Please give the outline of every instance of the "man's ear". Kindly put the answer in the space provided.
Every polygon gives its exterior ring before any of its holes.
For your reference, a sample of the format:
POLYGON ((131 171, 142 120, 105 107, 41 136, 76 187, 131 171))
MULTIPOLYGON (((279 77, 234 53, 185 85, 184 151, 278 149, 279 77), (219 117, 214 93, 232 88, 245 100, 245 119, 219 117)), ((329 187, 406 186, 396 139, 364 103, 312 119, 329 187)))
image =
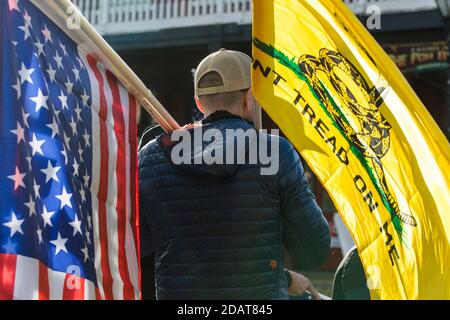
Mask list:
POLYGON ((194 97, 198 110, 199 108, 199 111, 203 113, 204 115, 205 113, 205 111, 200 100, 197 96, 194 97))
POLYGON ((244 108, 245 118, 252 121, 253 123, 254 117, 254 101, 251 88, 249 89, 245 95, 244 100, 244 108))
POLYGON ((245 100, 246 108, 251 108, 253 104, 253 98, 252 91, 250 88, 245 95, 245 100))

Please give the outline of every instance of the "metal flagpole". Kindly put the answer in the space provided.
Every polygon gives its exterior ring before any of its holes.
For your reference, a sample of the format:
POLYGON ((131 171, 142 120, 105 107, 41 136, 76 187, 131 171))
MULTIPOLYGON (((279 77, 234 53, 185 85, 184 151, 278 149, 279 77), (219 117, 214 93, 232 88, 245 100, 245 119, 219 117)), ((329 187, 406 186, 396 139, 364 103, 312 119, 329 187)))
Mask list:
POLYGON ((63 12, 61 14, 68 17, 70 12, 79 16, 80 22, 80 29, 97 47, 109 62, 113 72, 123 84, 130 93, 135 96, 137 100, 146 110, 161 126, 166 132, 170 132, 179 129, 180 125, 176 121, 138 77, 116 52, 112 48, 87 20, 74 4, 69 0, 53 0, 63 12))

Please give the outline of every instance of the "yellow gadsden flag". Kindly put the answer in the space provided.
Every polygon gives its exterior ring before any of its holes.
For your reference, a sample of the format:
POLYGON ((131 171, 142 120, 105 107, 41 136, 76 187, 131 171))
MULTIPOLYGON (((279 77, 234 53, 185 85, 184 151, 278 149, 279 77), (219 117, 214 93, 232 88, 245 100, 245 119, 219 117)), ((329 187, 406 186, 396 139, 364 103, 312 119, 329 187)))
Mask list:
POLYGON ((253 90, 258 101, 300 152, 330 194, 339 212, 357 244, 373 299, 450 299, 450 147, 448 141, 395 65, 341 0, 256 0, 254 4, 253 56, 253 90))

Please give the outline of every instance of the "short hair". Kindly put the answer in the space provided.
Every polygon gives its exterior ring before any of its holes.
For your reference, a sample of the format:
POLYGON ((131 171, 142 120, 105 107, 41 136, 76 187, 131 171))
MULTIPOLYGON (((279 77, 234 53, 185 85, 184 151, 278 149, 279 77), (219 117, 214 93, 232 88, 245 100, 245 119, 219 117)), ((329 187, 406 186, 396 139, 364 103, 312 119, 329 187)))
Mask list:
MULTIPOLYGON (((227 108, 228 106, 232 106, 240 102, 245 94, 249 89, 231 92, 223 93, 212 94, 199 96, 199 100, 200 99, 204 108, 227 108)), ((223 86, 224 84, 222 78, 219 73, 213 71, 206 74, 199 80, 198 87, 202 89, 212 87, 223 86)))

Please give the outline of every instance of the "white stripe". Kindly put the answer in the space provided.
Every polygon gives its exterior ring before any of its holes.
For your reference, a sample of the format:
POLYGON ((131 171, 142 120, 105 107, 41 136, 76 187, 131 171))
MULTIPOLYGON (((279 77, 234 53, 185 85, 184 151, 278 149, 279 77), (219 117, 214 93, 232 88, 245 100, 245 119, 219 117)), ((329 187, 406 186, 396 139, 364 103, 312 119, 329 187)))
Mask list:
POLYGON ((48 269, 49 291, 49 299, 52 300, 62 300, 63 298, 63 293, 65 284, 66 274, 64 273, 54 271, 50 269, 48 269))
POLYGON ((101 252, 99 231, 98 200, 98 196, 100 176, 100 154, 99 149, 101 144, 100 137, 99 121, 100 103, 100 93, 98 89, 99 84, 94 73, 91 69, 87 60, 86 55, 79 51, 79 54, 86 66, 89 75, 92 93, 92 113, 91 111, 92 119, 92 166, 91 189, 90 187, 92 206, 92 218, 94 242, 94 253, 95 257, 94 259, 97 281, 97 285, 99 289, 100 295, 104 300, 105 296, 102 284, 102 278, 103 276, 101 266, 101 252))
MULTIPOLYGON (((125 123, 125 141, 126 145, 125 152, 126 178, 126 203, 127 213, 125 231, 126 232, 125 239, 125 250, 130 280, 136 291, 139 291, 139 280, 138 273, 139 275, 137 252, 132 227, 130 222, 131 210, 131 199, 132 189, 135 188, 135 177, 130 177, 131 159, 131 148, 129 132, 130 124, 129 118, 130 114, 130 104, 128 91, 121 85, 119 87, 122 102, 124 102, 123 107, 123 112, 125 123)), ((136 300, 140 298, 139 294, 135 296, 136 300)))
POLYGON ((117 160, 118 148, 117 141, 114 130, 113 101, 112 92, 106 75, 106 71, 101 70, 103 76, 105 80, 105 92, 107 100, 108 109, 107 116, 108 146, 109 150, 108 175, 108 196, 106 206, 106 214, 108 241, 108 253, 110 269, 113 281, 113 295, 115 300, 123 300, 123 282, 121 278, 119 270, 118 239, 118 225, 117 212, 116 208, 118 199, 117 196, 117 176, 116 172, 117 166, 117 160))
POLYGON ((85 288, 84 296, 84 300, 95 300, 96 298, 95 291, 95 287, 94 283, 88 280, 85 280, 85 285, 84 290, 85 288))
POLYGON ((16 270, 14 286, 13 300, 39 300, 39 262, 35 259, 33 259, 21 256, 17 256, 16 270))
MULTIPOLYGON (((131 224, 130 224, 128 219, 126 226, 126 236, 125 240, 126 254, 128 266, 129 276, 130 274, 130 280, 135 290, 139 291, 139 272, 137 255, 137 251, 135 245, 134 237, 131 224)), ((140 299, 139 293, 135 298, 140 299)))

